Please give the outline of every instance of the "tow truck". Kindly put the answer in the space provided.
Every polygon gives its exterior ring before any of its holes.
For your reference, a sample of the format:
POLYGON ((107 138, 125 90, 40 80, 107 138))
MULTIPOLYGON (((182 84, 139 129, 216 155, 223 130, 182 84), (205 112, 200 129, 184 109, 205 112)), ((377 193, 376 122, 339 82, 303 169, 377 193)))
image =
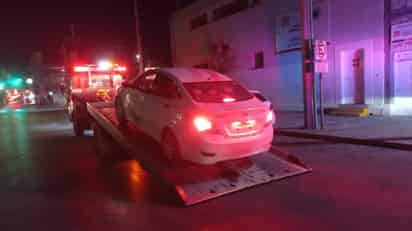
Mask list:
POLYGON ((66 100, 66 107, 65 107, 70 119, 73 123, 74 132, 76 136, 80 136, 84 135, 84 131, 90 128, 90 118, 87 109, 87 102, 106 102, 112 100, 118 87, 119 87, 125 75, 126 67, 106 61, 103 61, 98 64, 79 65, 73 67, 70 83, 70 88, 66 100))
POLYGON ((156 147, 156 145, 147 145, 148 141, 143 137, 139 128, 129 123, 126 125, 120 125, 117 118, 113 102, 89 102, 86 106, 92 120, 92 125, 93 133, 96 138, 99 156, 103 159, 112 161, 117 159, 120 160, 131 157, 139 162, 143 169, 153 177, 159 180, 174 190, 185 206, 190 206, 215 198, 249 188, 255 186, 307 173, 312 170, 305 166, 297 157, 273 148, 271 151, 263 153, 247 158, 222 162, 214 165, 201 165, 190 163, 182 163, 171 165, 162 155, 160 149, 151 147, 156 147))

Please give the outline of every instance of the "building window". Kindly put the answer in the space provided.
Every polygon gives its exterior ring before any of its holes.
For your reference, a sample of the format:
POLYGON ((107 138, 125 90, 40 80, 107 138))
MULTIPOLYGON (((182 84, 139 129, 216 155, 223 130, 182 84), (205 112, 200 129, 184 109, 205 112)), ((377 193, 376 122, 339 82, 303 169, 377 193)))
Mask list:
POLYGON ((257 52, 255 55, 255 69, 260 69, 264 68, 264 52, 257 52))
POLYGON ((221 19, 225 17, 230 16, 246 9, 249 8, 249 0, 233 0, 231 3, 224 5, 213 10, 213 20, 215 21, 221 19))
POLYGON ((257 6, 261 4, 261 0, 252 0, 251 3, 252 1, 251 7, 253 7, 257 6))
POLYGON ((190 30, 194 30, 200 27, 208 24, 208 17, 206 13, 204 14, 203 14, 194 18, 190 21, 190 30))

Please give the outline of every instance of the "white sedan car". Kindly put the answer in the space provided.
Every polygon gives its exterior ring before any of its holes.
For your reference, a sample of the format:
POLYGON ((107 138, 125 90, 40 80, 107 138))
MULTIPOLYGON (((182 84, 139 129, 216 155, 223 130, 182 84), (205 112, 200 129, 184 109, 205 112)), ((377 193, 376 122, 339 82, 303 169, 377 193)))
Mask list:
POLYGON ((213 71, 204 69, 182 68, 162 68, 155 70, 151 70, 132 80, 124 83, 118 91, 115 102, 117 115, 120 125, 124 126, 129 122, 135 125, 145 133, 153 138, 161 145, 165 156, 170 160, 185 160, 204 165, 213 164, 218 162, 252 156, 270 150, 273 138, 274 113, 270 102, 256 96, 228 77, 213 71))

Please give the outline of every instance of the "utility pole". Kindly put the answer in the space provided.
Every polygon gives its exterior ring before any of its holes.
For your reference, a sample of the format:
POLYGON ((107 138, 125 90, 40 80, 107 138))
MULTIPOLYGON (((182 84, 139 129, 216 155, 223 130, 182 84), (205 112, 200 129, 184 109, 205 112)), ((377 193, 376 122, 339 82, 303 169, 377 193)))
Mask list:
POLYGON ((70 77, 72 73, 72 70, 73 64, 75 60, 74 59, 76 56, 77 43, 76 34, 76 27, 73 23, 69 25, 69 34, 71 35, 65 35, 64 42, 63 40, 64 51, 64 55, 63 53, 64 59, 64 65, 65 71, 64 78, 65 84, 67 84, 68 85, 70 81, 70 77))
POLYGON ((137 42, 136 40, 137 49, 136 60, 138 65, 139 71, 139 73, 142 73, 144 70, 144 64, 143 51, 141 33, 140 20, 140 16, 139 9, 138 0, 134 0, 134 11, 136 27, 136 36, 137 42))
POLYGON ((301 17, 302 37, 302 58, 303 80, 303 89, 304 107, 305 129, 314 129, 318 128, 317 117, 316 95, 315 84, 314 61, 314 48, 313 13, 313 0, 300 0, 300 13, 301 17))

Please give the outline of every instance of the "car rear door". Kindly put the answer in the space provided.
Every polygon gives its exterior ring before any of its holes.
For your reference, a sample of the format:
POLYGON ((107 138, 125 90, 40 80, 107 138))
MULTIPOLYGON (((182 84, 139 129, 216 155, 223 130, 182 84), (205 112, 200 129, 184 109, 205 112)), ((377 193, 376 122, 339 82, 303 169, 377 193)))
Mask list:
POLYGON ((172 128, 175 126, 179 117, 180 109, 181 108, 178 90, 178 86, 175 79, 172 77, 167 75, 166 73, 158 72, 154 82, 151 96, 147 98, 144 103, 145 110, 148 117, 147 122, 150 127, 150 135, 160 142, 163 129, 167 127, 172 128))

